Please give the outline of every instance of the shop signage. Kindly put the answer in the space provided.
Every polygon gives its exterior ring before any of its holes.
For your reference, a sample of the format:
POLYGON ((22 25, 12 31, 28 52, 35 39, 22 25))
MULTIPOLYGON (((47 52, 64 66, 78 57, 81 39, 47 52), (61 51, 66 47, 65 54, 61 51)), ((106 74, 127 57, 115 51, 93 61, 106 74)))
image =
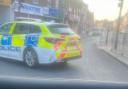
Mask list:
POLYGON ((54 16, 54 17, 58 16, 58 14, 59 10, 54 8, 42 7, 38 6, 25 3, 23 3, 20 5, 18 4, 20 3, 15 3, 14 6, 16 12, 19 12, 19 9, 21 13, 26 13, 36 15, 45 16, 43 15, 47 16, 45 15, 50 16, 54 16), (19 8, 20 7, 20 10, 19 8))

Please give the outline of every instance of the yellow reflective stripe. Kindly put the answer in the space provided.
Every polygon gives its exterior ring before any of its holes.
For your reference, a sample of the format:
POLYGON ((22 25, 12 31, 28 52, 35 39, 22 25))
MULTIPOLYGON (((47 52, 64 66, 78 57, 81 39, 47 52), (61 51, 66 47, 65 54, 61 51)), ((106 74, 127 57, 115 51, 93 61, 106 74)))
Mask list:
POLYGON ((9 31, 9 34, 12 34, 15 28, 16 24, 15 22, 13 23, 12 24, 12 25, 9 31))
POLYGON ((12 46, 16 46, 21 47, 19 46, 24 46, 25 39, 25 35, 13 35, 12 38, 12 46))
POLYGON ((41 24, 40 27, 42 31, 42 34, 47 36, 52 34, 49 33, 49 32, 47 27, 43 24, 41 24))
POLYGON ((53 44, 51 44, 44 40, 44 37, 40 36, 38 39, 38 44, 36 45, 40 48, 46 48, 50 49, 53 48, 53 44))

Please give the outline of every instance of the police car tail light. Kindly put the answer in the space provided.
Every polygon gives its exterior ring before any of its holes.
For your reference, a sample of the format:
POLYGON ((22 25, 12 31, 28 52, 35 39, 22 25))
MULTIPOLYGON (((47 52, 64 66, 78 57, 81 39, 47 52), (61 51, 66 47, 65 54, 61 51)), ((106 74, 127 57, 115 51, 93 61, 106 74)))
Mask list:
POLYGON ((59 42, 64 41, 63 39, 53 38, 45 38, 46 41, 50 43, 55 44, 59 42))

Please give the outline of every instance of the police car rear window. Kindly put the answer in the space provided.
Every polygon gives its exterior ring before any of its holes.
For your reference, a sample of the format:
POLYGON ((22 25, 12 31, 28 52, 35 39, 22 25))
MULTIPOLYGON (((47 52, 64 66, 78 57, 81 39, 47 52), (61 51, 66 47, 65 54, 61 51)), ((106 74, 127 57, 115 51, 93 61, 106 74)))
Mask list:
POLYGON ((50 32, 54 33, 55 34, 59 34, 70 35, 75 33, 66 25, 56 24, 55 25, 51 25, 47 26, 50 32))

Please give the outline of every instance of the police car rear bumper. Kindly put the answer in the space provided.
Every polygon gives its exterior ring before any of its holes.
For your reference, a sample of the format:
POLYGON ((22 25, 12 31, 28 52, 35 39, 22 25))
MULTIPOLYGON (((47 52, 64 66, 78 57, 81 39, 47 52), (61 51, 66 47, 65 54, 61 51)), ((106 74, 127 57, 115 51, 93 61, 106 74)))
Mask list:
POLYGON ((66 61, 73 60, 81 58, 81 55, 76 55, 62 58, 57 58, 56 56, 56 52, 52 49, 36 48, 35 49, 38 55, 38 58, 39 64, 52 64, 53 63, 66 61))
POLYGON ((81 56, 76 56, 67 58, 61 59, 67 61, 72 60, 79 59, 83 56, 79 55, 81 56))
POLYGON ((68 57, 60 59, 58 59, 54 62, 63 62, 67 61, 76 60, 80 59, 82 56, 81 55, 77 55, 77 56, 68 57))

